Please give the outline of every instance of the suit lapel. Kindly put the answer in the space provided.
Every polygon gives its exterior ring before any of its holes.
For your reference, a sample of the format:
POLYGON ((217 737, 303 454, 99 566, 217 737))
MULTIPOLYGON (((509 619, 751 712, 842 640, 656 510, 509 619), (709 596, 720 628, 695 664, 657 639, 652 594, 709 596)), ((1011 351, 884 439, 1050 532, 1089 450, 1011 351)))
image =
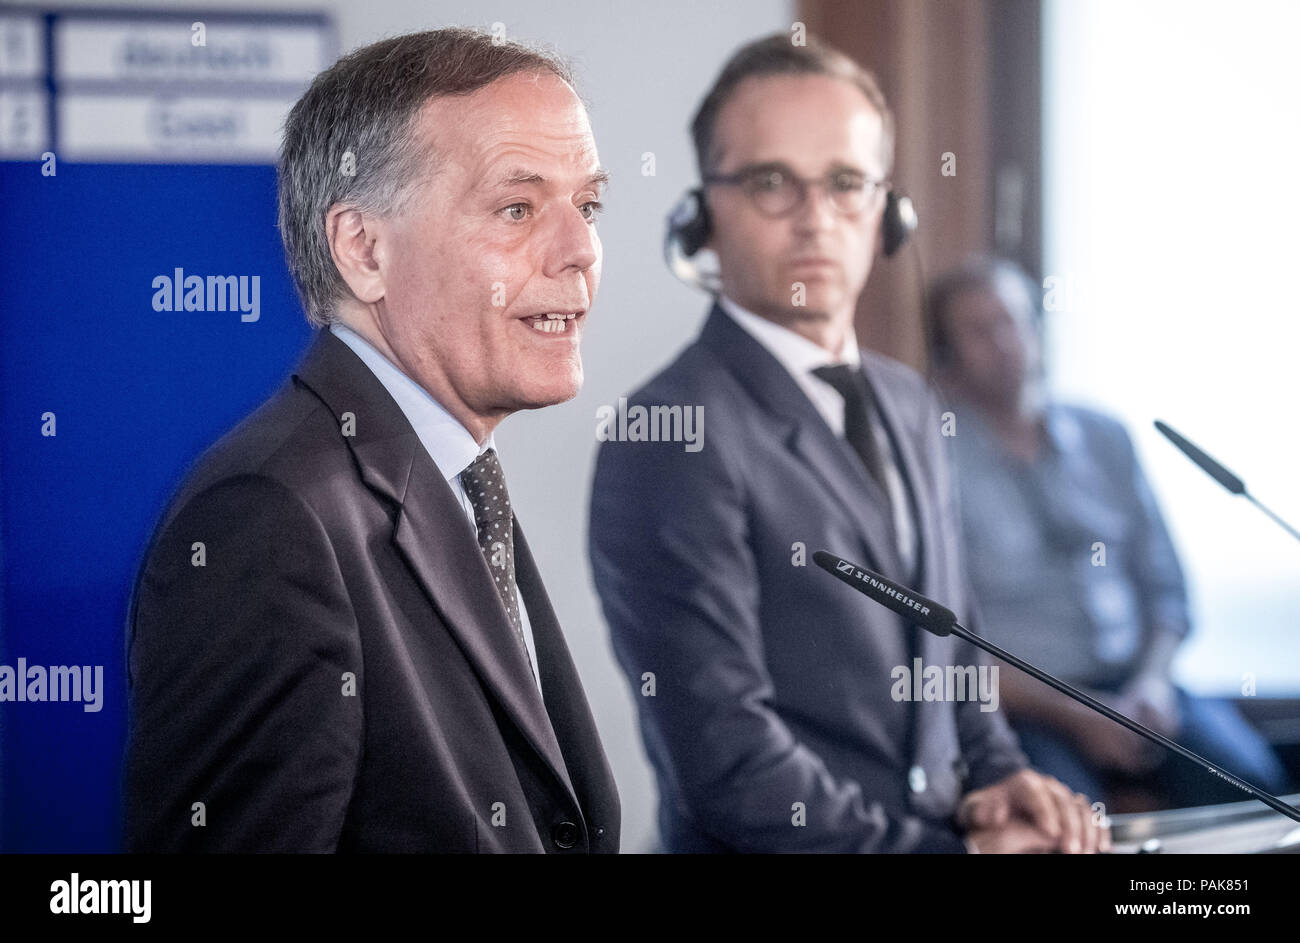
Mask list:
POLYGON ((410 480, 393 538, 483 680, 571 794, 572 788, 564 760, 539 692, 514 629, 508 620, 473 528, 436 465, 421 447, 412 465, 410 480))
POLYGON ((933 513, 928 491, 922 484, 920 476, 922 467, 913 440, 904 432, 910 425, 903 421, 904 405, 899 403, 893 393, 872 376, 869 361, 864 361, 864 371, 893 452, 905 493, 904 498, 908 503, 906 510, 913 520, 916 551, 912 573, 904 572, 901 567, 901 557, 897 579, 921 591, 925 591, 924 581, 933 571, 933 561, 929 559, 930 543, 925 538, 934 522, 933 513))
POLYGON ((604 807, 605 797, 616 794, 614 783, 580 679, 531 551, 516 517, 513 528, 517 584, 527 610, 533 634, 546 709, 563 755, 582 814, 597 823, 608 824, 612 818, 610 810, 604 807))
POLYGON ((846 441, 835 435, 784 366, 715 303, 701 334, 700 341, 721 359, 763 409, 783 423, 786 447, 808 467, 812 477, 856 524, 870 568, 886 573, 897 573, 899 565, 885 491, 866 470, 846 441))
MULTIPOLYGON (((909 493, 917 541, 917 561, 914 574, 909 574, 904 581, 923 594, 934 597, 934 582, 939 572, 938 541, 927 537, 937 537, 939 530, 938 509, 932 500, 931 489, 925 487, 923 476, 924 466, 914 440, 902 431, 908 427, 902 416, 907 405, 901 403, 881 383, 872 381, 869 370, 868 378, 900 463, 900 474, 909 493)), ((947 742, 933 726, 944 721, 949 712, 927 709, 925 704, 912 703, 910 753, 909 762, 922 762, 926 744, 947 742)), ((950 642, 910 623, 906 630, 916 634, 918 646, 916 650, 924 666, 943 665, 950 661, 952 648, 950 642)))
POLYGON ((355 417, 354 434, 346 437, 366 485, 399 505, 393 541, 488 690, 571 794, 572 786, 556 736, 516 636, 502 606, 474 530, 439 469, 423 447, 407 419, 382 384, 348 346, 327 331, 319 332, 293 379, 313 391, 338 418, 349 412, 355 417))

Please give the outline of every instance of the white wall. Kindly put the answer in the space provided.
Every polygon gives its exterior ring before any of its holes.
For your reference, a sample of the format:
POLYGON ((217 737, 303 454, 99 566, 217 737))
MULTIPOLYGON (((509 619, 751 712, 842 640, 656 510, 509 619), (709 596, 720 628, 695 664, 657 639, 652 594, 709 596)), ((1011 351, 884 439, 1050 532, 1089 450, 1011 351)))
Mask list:
POLYGON ((1287 0, 1242 0, 1229 6, 1204 0, 1146 0, 1140 2, 1049 0, 1045 22, 1045 270, 1066 288, 1064 309, 1048 313, 1049 353, 1059 394, 1091 402, 1124 419, 1134 435, 1189 574, 1197 624, 1176 665, 1181 681, 1200 690, 1239 695, 1244 674, 1256 676, 1259 694, 1294 693, 1300 685, 1296 614, 1300 606, 1300 547, 1242 498, 1229 495, 1152 429, 1152 419, 1162 418, 1241 476, 1253 494, 1295 524, 1300 518, 1300 441, 1295 434, 1300 303, 1292 286, 1300 242, 1300 179, 1291 169, 1300 141, 1295 105, 1300 7, 1287 0))
POLYGON ((584 343, 585 388, 576 400, 562 406, 509 418, 497 434, 514 501, 583 679, 623 800, 623 850, 648 851, 655 839, 653 778, 644 756, 629 689, 612 656, 586 557, 587 505, 596 445, 595 411, 648 378, 693 336, 705 310, 706 298, 676 283, 660 261, 664 219, 677 197, 696 180, 687 127, 696 104, 730 52, 745 40, 791 26, 793 5, 789 0, 731 0, 707 3, 673 0, 642 4, 573 0, 545 3, 534 0, 500 0, 492 4, 406 0, 252 3, 246 0, 144 4, 80 1, 57 6, 182 10, 302 10, 332 13, 338 28, 341 52, 401 32, 455 25, 488 27, 499 20, 510 36, 550 44, 576 64, 580 94, 588 101, 601 159, 613 176, 600 229, 605 251, 603 280, 584 343), (655 153, 656 176, 641 176, 642 154, 655 153))

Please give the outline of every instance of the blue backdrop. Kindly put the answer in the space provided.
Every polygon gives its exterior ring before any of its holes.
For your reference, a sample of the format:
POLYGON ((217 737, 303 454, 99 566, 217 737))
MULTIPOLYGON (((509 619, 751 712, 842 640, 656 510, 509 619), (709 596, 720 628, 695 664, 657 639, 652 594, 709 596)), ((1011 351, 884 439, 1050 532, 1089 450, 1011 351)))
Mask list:
POLYGON ((21 656, 31 665, 103 665, 103 709, 89 714, 80 703, 0 703, 0 850, 19 852, 117 851, 120 846, 121 761, 125 736, 124 625, 131 586, 154 523, 190 464, 204 448, 264 399, 289 373, 310 336, 287 271, 275 222, 275 171, 267 166, 59 165, 56 177, 43 177, 37 161, 0 164, 0 513, 0 663, 13 666, 21 656), (237 311, 155 312, 152 279, 178 268, 187 274, 260 276, 260 319, 245 324, 237 311), (57 435, 42 436, 42 414, 55 414, 57 435))

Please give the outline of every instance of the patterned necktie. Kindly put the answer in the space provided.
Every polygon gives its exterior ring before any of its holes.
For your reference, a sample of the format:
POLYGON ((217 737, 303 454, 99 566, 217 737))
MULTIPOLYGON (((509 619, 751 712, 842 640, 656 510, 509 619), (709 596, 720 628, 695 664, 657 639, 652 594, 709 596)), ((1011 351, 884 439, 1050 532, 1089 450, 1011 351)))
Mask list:
POLYGON ((535 674, 523 632, 516 590, 511 506, 502 468, 494 449, 488 449, 460 473, 460 480, 473 508, 480 548, 484 554, 509 620, 514 629, 530 669, 535 674))
POLYGON ((871 391, 861 370, 846 363, 815 368, 812 373, 833 387, 843 397, 845 405, 844 436, 861 459, 868 472, 888 493, 883 462, 879 452, 871 422, 872 402, 871 391))

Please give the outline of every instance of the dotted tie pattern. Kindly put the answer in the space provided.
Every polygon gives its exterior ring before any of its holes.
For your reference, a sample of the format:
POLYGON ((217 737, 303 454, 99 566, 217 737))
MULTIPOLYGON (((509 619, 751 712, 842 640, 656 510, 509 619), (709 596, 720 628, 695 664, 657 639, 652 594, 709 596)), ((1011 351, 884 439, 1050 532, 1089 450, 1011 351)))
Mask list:
POLYGON ((460 473, 460 480, 473 508, 480 547, 486 559, 497 590, 531 670, 532 664, 523 633, 516 591, 512 528, 512 513, 503 471, 495 450, 489 448, 460 473))

